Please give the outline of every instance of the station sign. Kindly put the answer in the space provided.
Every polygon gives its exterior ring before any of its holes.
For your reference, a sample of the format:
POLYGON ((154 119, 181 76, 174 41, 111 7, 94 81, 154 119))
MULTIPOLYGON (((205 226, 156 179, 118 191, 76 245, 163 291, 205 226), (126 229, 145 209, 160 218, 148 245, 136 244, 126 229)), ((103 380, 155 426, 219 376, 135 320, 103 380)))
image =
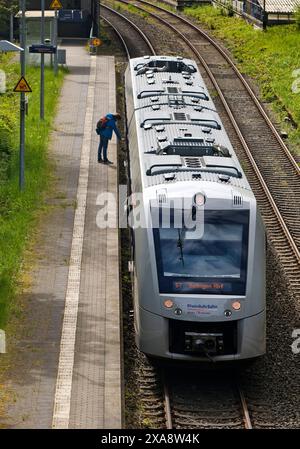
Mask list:
POLYGON ((55 54, 57 51, 57 47, 52 45, 40 44, 34 44, 30 46, 29 47, 29 53, 48 54, 55 54))
POLYGON ((24 77, 21 77, 14 89, 14 92, 21 93, 27 93, 32 92, 32 90, 28 83, 24 77))
POLYGON ((59 1, 61 0, 52 0, 51 4, 50 5, 50 9, 56 9, 54 10, 62 9, 63 7, 61 2, 59 1))
POLYGON ((98 38, 92 38, 91 41, 91 45, 95 46, 96 47, 101 45, 102 43, 102 41, 98 38))

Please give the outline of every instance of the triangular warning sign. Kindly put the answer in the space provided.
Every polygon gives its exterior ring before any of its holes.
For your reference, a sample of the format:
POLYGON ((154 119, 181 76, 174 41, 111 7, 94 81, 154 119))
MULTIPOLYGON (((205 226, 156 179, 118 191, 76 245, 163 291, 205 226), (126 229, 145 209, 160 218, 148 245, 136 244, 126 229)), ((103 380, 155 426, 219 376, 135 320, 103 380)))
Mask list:
POLYGON ((50 9, 62 9, 62 7, 63 7, 61 2, 59 1, 61 0, 52 0, 51 4, 50 5, 50 9))
POLYGON ((14 92, 32 92, 32 90, 28 83, 24 77, 21 77, 14 89, 14 92))

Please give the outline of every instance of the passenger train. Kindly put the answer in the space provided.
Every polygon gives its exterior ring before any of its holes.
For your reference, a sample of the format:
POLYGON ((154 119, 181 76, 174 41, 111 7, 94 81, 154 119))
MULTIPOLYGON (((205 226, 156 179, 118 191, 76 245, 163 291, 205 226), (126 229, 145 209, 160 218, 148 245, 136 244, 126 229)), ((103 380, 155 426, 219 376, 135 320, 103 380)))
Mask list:
POLYGON ((137 347, 148 355, 160 358, 201 361, 227 361, 253 358, 265 354, 265 326, 266 316, 265 293, 265 232, 256 200, 195 62, 181 57, 146 56, 130 60, 125 75, 126 108, 131 198, 128 216, 132 226, 135 331, 137 347))

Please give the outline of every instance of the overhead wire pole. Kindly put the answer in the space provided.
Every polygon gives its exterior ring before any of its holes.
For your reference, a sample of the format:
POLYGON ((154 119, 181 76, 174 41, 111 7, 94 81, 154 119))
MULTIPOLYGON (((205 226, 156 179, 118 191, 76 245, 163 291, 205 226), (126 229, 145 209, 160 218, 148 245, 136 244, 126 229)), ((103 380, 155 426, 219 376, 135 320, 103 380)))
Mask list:
MULTIPOLYGON (((19 175, 19 186, 20 190, 24 190, 25 184, 25 178, 24 174, 25 168, 25 114, 26 104, 25 92, 21 92, 20 95, 20 148, 19 175)), ((26 21, 25 17, 26 5, 26 0, 20 0, 21 22, 20 45, 25 50, 20 52, 21 77, 25 78, 26 72, 26 21)))
MULTIPOLYGON (((43 53, 41 53, 41 64, 40 71, 41 69, 40 86, 40 117, 43 121, 44 119, 44 77, 45 61, 44 57, 45 57, 43 53)), ((41 44, 43 45, 45 42, 45 0, 41 0, 41 44)))
POLYGON ((56 51, 54 54, 54 73, 56 77, 58 73, 58 57, 57 50, 58 32, 58 11, 59 10, 55 9, 54 26, 54 46, 56 47, 56 51))

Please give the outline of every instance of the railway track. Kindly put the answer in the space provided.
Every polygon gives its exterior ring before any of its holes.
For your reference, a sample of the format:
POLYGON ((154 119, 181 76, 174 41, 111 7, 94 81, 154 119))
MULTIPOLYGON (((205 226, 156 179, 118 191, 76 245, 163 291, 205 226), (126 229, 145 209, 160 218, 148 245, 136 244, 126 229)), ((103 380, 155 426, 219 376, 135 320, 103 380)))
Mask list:
POLYGON ((252 424, 246 400, 238 379, 238 375, 234 370, 212 371, 204 371, 187 366, 183 370, 179 368, 175 370, 165 367, 157 366, 144 358, 140 373, 140 383, 142 395, 142 403, 143 413, 150 426, 169 429, 223 429, 227 428, 246 429, 252 429, 252 424))
POLYGON ((210 374, 206 376, 202 374, 202 378, 200 382, 193 381, 192 385, 186 382, 183 387, 182 379, 173 375, 171 379, 164 387, 164 396, 166 415, 166 427, 169 429, 175 428, 176 429, 220 429, 229 428, 252 429, 252 426, 245 397, 238 383, 234 378, 225 379, 217 379, 210 374))
POLYGON ((281 264, 288 278, 289 283, 295 294, 300 296, 300 228, 298 224, 300 220, 300 170, 285 144, 249 85, 225 51, 206 33, 187 19, 152 3, 142 0, 131 1, 123 0, 117 0, 121 3, 134 6, 142 11, 147 13, 180 37, 193 53, 193 57, 199 62, 213 86, 217 91, 220 102, 231 128, 227 131, 242 159, 248 162, 243 167, 257 199, 266 227, 269 241, 273 244, 281 264), (153 13, 154 8, 158 13, 153 13))
POLYGON ((113 28, 121 42, 126 52, 128 58, 133 58, 142 56, 146 54, 152 55, 156 54, 155 50, 150 40, 140 28, 134 23, 129 19, 122 14, 107 6, 108 5, 101 4, 101 18, 113 28))
MULTIPOLYGON (((226 116, 226 129, 240 157, 244 161, 243 168, 255 194, 266 225, 269 240, 272 244, 294 295, 299 299, 300 295, 300 233, 298 223, 300 216, 299 202, 300 198, 300 173, 299 168, 280 136, 253 92, 225 51, 200 29, 189 21, 171 12, 145 1, 134 1, 118 0, 126 4, 131 4, 147 13, 177 34, 192 52, 194 58, 201 66, 212 86, 218 93, 217 101, 222 117, 226 116), (139 4, 150 5, 158 10, 159 14, 154 14, 151 10, 143 8, 139 4)), ((146 362, 141 365, 140 387, 142 394, 143 415, 148 419, 153 427, 182 428, 252 428, 246 401, 238 381, 233 377, 227 381, 209 377, 205 379, 205 390, 201 380, 187 381, 186 373, 181 378, 169 372, 160 373, 158 369, 146 362)))

